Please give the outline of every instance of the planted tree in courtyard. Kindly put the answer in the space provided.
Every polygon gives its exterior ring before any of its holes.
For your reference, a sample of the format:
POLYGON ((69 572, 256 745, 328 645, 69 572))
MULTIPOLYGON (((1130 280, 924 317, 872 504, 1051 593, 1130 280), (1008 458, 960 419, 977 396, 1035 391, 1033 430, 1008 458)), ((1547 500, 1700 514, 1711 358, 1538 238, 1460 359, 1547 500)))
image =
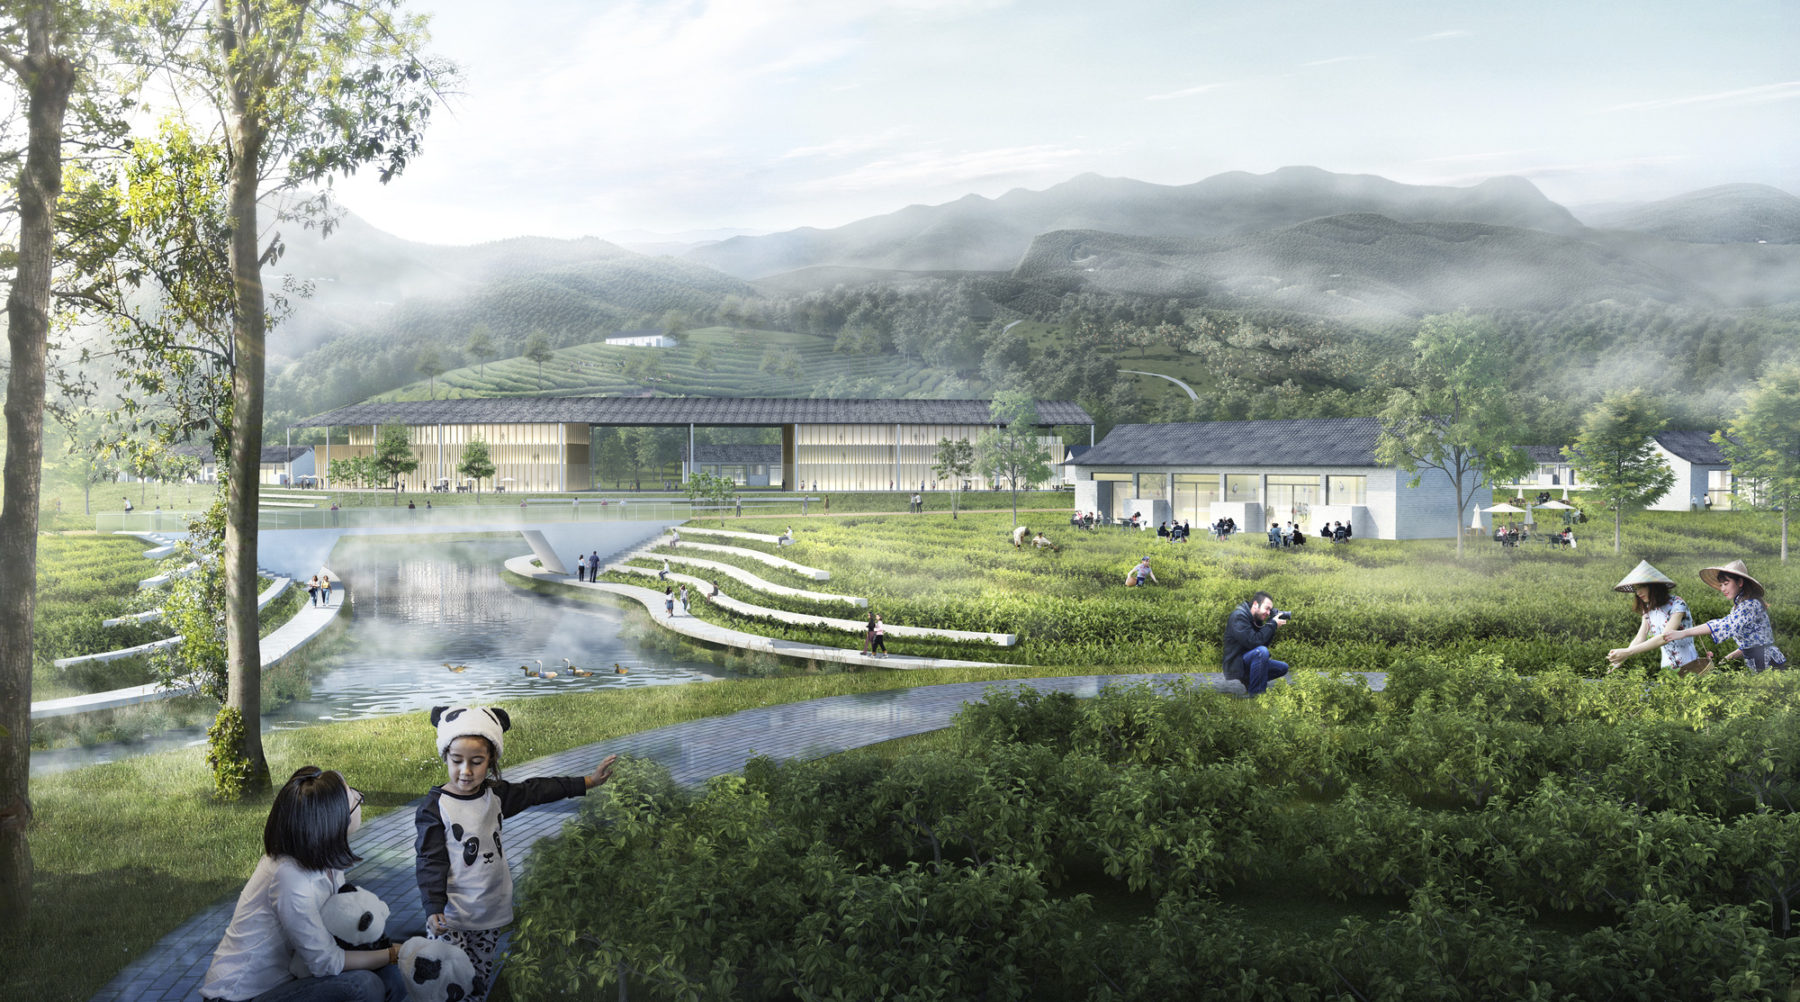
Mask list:
POLYGON ((1017 527, 1017 496, 1020 486, 1034 487, 1050 480, 1049 451, 1039 439, 1037 431, 1037 412, 1035 400, 1024 391, 1005 391, 995 396, 990 405, 990 421, 996 426, 983 433, 975 446, 981 469, 991 482, 1008 484, 1012 497, 1013 521, 1017 527))
POLYGON ((475 481, 477 491, 482 480, 493 477, 497 469, 491 458, 489 447, 484 440, 478 438, 470 441, 464 446, 461 460, 457 468, 460 474, 475 481))
POLYGON ((952 482, 953 520, 958 517, 958 505, 963 484, 973 472, 975 465, 975 448, 967 439, 953 439, 943 438, 938 444, 935 463, 932 468, 934 476, 940 480, 948 480, 952 482))
POLYGON ((1419 487, 1427 470, 1439 472, 1449 481, 1454 496, 1453 528, 1459 555, 1463 548, 1464 514, 1482 487, 1513 481, 1530 471, 1532 463, 1521 447, 1524 435, 1496 348, 1499 335, 1488 319, 1461 314, 1426 316, 1412 344, 1414 356, 1410 385, 1394 389, 1380 415, 1381 426, 1376 449, 1377 460, 1413 474, 1408 486, 1419 487))
POLYGON ((380 475, 382 483, 394 489, 394 505, 397 506, 400 490, 400 477, 418 470, 420 462, 403 426, 389 425, 380 428, 372 459, 373 468, 380 475))
POLYGON ((1784 564, 1788 556, 1789 511, 1800 495, 1800 365, 1788 364, 1769 372, 1755 386, 1725 432, 1714 436, 1729 462, 1737 482, 1734 502, 1780 513, 1780 557, 1784 564))
POLYGON ((737 483, 731 478, 701 471, 690 473, 684 487, 691 504, 696 506, 702 502, 715 508, 723 526, 725 509, 730 507, 736 502, 739 495, 737 483))
POLYGON ((352 486, 362 488, 378 488, 386 482, 382 473, 376 468, 372 456, 359 455, 349 457, 333 458, 328 465, 328 474, 333 484, 346 483, 352 486))
POLYGON ((1675 475, 1654 447, 1653 437, 1665 424, 1651 398, 1642 390, 1610 393, 1586 413, 1575 444, 1562 450, 1580 481, 1593 485, 1591 490, 1613 509, 1615 516, 1615 554, 1619 553, 1624 512, 1643 508, 1667 492, 1674 485, 1675 475))

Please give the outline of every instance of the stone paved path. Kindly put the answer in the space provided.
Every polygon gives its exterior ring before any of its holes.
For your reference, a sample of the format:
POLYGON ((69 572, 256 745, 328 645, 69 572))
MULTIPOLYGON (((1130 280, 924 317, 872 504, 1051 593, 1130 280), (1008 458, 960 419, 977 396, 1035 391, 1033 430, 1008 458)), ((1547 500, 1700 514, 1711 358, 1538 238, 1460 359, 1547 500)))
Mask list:
MULTIPOLYGON (((965 702, 979 701, 991 685, 1092 696, 1108 685, 1148 681, 1165 683, 1183 676, 1167 675, 1090 676, 950 684, 839 696, 767 707, 655 729, 510 766, 506 771, 510 779, 587 773, 608 753, 648 758, 667 766, 679 783, 698 785, 715 776, 739 772, 752 755, 766 755, 779 760, 808 759, 945 727, 965 702)), ((119 974, 94 997, 95 1002, 141 1002, 198 999, 198 987, 233 909, 235 894, 189 920, 119 974)), ((368 822, 353 841, 353 849, 364 858, 348 878, 377 892, 391 907, 389 933, 410 934, 423 929, 423 916, 413 876, 413 803, 368 822)), ((518 874, 537 838, 558 833, 579 807, 579 799, 532 809, 507 821, 509 863, 518 874)), ((1186 676, 1226 693, 1242 693, 1242 686, 1211 672, 1186 676)), ((1380 689, 1386 678, 1370 673, 1371 687, 1380 689)))

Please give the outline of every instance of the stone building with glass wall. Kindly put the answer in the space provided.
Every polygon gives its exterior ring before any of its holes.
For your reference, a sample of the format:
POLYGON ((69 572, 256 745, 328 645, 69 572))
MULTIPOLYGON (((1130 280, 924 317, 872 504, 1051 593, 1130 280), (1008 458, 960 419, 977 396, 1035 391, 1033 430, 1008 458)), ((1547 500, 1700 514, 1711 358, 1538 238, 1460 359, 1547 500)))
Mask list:
MULTIPOLYGON (((1199 528, 1229 515, 1243 531, 1266 531, 1271 522, 1295 523, 1312 536, 1332 521, 1348 523, 1357 537, 1390 539, 1453 538, 1460 529, 1450 482, 1442 473, 1426 470, 1419 488, 1406 486, 1412 475, 1376 460, 1375 448, 1380 426, 1374 417, 1240 422, 1184 423, 1115 426, 1103 441, 1066 464, 1075 487, 1075 508, 1116 520, 1129 519, 1134 510, 1155 525, 1164 520, 1186 520, 1199 528)), ((1491 505, 1491 493, 1485 488, 1475 493, 1476 506, 1491 505)))
MULTIPOLYGON (((463 450, 469 441, 484 440, 496 467, 494 482, 511 490, 576 491, 592 489, 594 427, 685 427, 688 431, 687 455, 695 455, 693 433, 698 428, 777 428, 780 434, 779 452, 766 471, 770 487, 824 491, 952 489, 932 473, 940 439, 976 439, 991 426, 987 400, 837 400, 770 398, 626 398, 556 397, 417 401, 353 405, 296 422, 295 428, 323 428, 327 442, 317 447, 319 470, 328 477, 332 460, 372 454, 382 426, 403 426, 420 465, 405 481, 404 490, 422 490, 439 483, 459 484, 463 450)), ((1061 463, 1066 455, 1055 426, 1088 426, 1091 439, 1093 419, 1074 402, 1039 401, 1039 440, 1049 449, 1052 463, 1061 463)), ((962 485, 971 490, 993 486, 978 474, 962 485)))

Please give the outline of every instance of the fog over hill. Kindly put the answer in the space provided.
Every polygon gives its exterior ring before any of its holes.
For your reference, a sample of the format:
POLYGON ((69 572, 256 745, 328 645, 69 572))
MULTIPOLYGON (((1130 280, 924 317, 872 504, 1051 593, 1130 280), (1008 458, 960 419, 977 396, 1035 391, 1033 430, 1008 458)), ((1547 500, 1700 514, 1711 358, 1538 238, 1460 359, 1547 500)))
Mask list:
POLYGON ((1740 243, 1800 244, 1800 198, 1764 184, 1732 184, 1708 188, 1655 202, 1623 206, 1596 207, 1581 213, 1589 226, 1643 233, 1683 242, 1723 244, 1740 243))
POLYGON ((1405 185, 1376 176, 1337 174, 1311 167, 1288 167, 1263 175, 1232 171, 1186 186, 1168 186, 1088 174, 1042 191, 1015 190, 993 200, 973 195, 938 206, 916 206, 829 230, 807 228, 756 237, 739 237, 691 250, 685 258, 741 277, 757 278, 820 265, 923 271, 940 270, 1000 271, 1014 268, 1037 235, 1060 230, 1095 230, 1131 236, 1190 239, 1230 236, 1289 226, 1322 216, 1369 212, 1406 222, 1469 222, 1534 229, 1571 236, 1584 232, 1580 222, 1522 178, 1499 178, 1468 188, 1405 185))

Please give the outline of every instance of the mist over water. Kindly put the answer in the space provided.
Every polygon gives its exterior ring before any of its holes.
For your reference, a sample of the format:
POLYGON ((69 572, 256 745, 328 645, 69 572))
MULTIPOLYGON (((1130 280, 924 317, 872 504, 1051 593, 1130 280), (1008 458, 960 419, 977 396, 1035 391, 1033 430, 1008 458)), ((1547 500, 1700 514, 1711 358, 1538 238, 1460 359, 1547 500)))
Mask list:
MULTIPOLYGON (((620 635, 626 609, 549 598, 508 586, 500 579, 501 562, 528 549, 523 539, 459 542, 373 543, 349 540, 333 554, 332 568, 348 586, 351 617, 329 664, 314 677, 309 698, 275 708, 264 716, 264 732, 334 721, 429 709, 433 706, 478 704, 568 691, 688 683, 731 676, 708 662, 673 658, 620 635), (526 677, 520 666, 537 667, 559 674, 555 680, 526 677), (596 673, 590 677, 574 677, 561 659, 596 673), (627 675, 614 674, 615 663, 630 670, 627 675), (444 663, 469 666, 457 674, 444 663)), ((32 773, 52 772, 205 741, 203 729, 171 731, 137 743, 33 752, 32 773)))

